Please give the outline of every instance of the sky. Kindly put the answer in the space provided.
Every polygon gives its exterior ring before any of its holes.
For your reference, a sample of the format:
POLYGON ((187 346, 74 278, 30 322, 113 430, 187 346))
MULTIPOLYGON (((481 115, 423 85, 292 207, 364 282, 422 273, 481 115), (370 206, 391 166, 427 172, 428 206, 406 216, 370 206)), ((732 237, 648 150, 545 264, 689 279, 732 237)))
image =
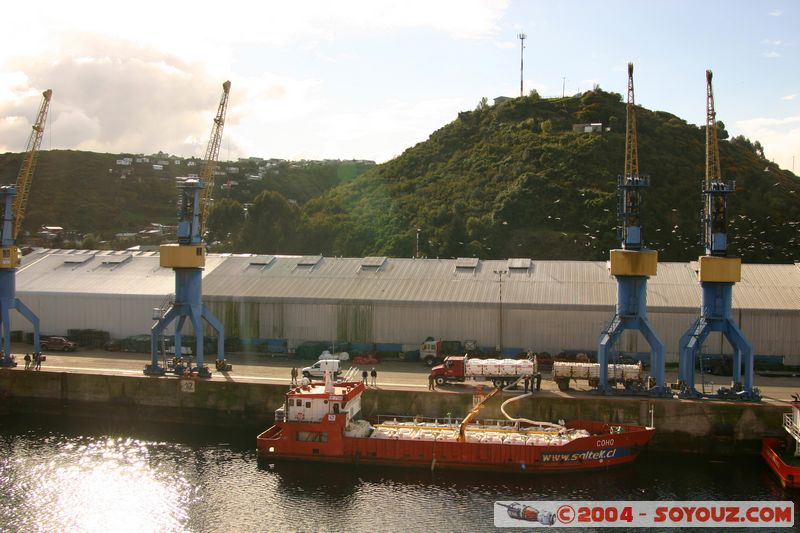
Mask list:
POLYGON ((45 88, 54 90, 42 149, 70 149, 117 153, 155 153, 203 157, 224 80, 233 82, 220 156, 223 161, 249 157, 296 159, 367 159, 382 163, 397 156, 455 118, 460 111, 474 109, 482 98, 520 95, 520 32, 525 34, 523 85, 526 94, 534 88, 544 97, 586 91, 595 86, 626 94, 626 63, 635 63, 636 103, 651 109, 670 112, 694 124, 705 124, 705 69, 713 69, 717 117, 730 133, 762 142, 767 157, 787 170, 800 170, 800 1, 656 0, 641 2, 601 0, 330 0, 187 2, 140 0, 123 8, 116 2, 39 0, 4 4, 4 28, 0 35, 0 151, 23 152, 45 88))

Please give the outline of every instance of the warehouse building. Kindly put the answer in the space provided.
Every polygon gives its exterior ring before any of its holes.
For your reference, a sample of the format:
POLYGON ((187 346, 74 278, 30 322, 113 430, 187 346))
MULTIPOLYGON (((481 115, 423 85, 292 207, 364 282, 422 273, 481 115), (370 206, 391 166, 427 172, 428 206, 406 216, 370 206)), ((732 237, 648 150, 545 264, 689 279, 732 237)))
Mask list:
MULTIPOLYGON (((376 345, 383 350, 399 350, 405 345, 417 345, 428 336, 454 340, 476 340, 480 346, 511 354, 521 351, 596 351, 600 332, 613 315, 617 288, 605 262, 569 261, 386 258, 382 257, 352 258, 211 254, 207 259, 203 280, 204 301, 225 325, 226 336, 246 346, 281 340, 290 350, 307 341, 337 340, 376 345)), ((108 331, 114 339, 149 333, 154 308, 165 309, 174 290, 173 270, 160 267, 157 252, 126 251, 40 250, 26 256, 17 275, 17 294, 40 318, 43 335, 63 335, 70 329, 96 329, 108 331)), ((800 365, 800 265, 742 265, 742 281, 734 287, 733 316, 754 346, 755 355, 783 356, 785 364, 800 365)), ((648 314, 655 329, 667 347, 667 360, 676 362, 679 338, 699 315, 700 289, 692 263, 659 263, 658 274, 648 282, 648 314)), ((622 352, 647 352, 647 344, 637 331, 626 332, 618 346, 622 352)), ((704 353, 730 353, 730 349, 717 333, 712 335, 704 346, 704 353)), ((18 315, 12 315, 13 328, 30 332, 30 326, 18 315)))

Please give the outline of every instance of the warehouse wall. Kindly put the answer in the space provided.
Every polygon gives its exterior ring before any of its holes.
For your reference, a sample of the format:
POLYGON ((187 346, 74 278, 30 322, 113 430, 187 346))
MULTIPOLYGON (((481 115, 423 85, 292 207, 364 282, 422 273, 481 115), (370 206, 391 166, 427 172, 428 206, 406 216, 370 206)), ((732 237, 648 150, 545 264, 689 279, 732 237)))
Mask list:
MULTIPOLYGON (((557 353, 565 349, 595 351, 601 330, 612 317, 614 309, 580 308, 559 309, 511 305, 503 306, 502 342, 500 332, 500 307, 496 304, 409 303, 399 302, 300 302, 239 300, 229 298, 205 302, 225 325, 227 336, 279 339, 287 339, 292 347, 308 340, 346 340, 357 342, 416 344, 431 335, 443 339, 463 340, 474 339, 482 346, 491 347, 501 343, 505 347, 557 353)), ((28 293, 19 296, 39 316, 43 334, 66 334, 68 329, 97 329, 109 331, 113 338, 149 333, 152 323, 152 308, 162 305, 163 296, 112 295, 28 293)), ((753 345, 756 355, 784 355, 786 364, 800 365, 800 312, 734 309, 734 317, 753 345)), ((650 309, 649 317, 657 333, 666 346, 667 362, 677 362, 679 339, 697 317, 698 310, 666 310, 650 309)), ((647 344, 638 332, 625 333, 620 345, 624 351, 648 351, 647 344)), ((713 333, 703 348, 707 353, 730 352, 730 346, 713 333)), ((31 325, 15 312, 12 316, 13 329, 32 331, 31 325)), ((191 335, 191 326, 187 323, 185 331, 191 335)))

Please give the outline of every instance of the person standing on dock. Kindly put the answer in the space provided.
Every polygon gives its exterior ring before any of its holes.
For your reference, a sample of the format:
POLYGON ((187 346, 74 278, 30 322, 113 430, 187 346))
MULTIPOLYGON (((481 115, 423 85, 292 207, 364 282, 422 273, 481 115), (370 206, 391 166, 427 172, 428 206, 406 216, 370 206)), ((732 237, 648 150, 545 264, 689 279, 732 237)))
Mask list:
POLYGON ((292 367, 291 370, 291 385, 295 387, 297 383, 298 371, 296 367, 292 367))
POLYGON ((29 370, 30 369, 31 361, 31 357, 29 353, 26 353, 24 358, 25 364, 25 370, 29 370))
POLYGON ((34 353, 35 370, 41 370, 41 368, 42 356, 40 352, 35 352, 37 353, 34 353))
POLYGON ((526 395, 529 391, 530 383, 530 377, 529 375, 525 375, 524 380, 524 392, 526 395))
POLYGON ((428 390, 435 390, 435 381, 433 373, 430 373, 428 376, 428 380, 429 388, 428 390))
POLYGON ((376 388, 377 386, 377 372, 374 366, 371 370, 370 374, 371 378, 371 386, 376 388))

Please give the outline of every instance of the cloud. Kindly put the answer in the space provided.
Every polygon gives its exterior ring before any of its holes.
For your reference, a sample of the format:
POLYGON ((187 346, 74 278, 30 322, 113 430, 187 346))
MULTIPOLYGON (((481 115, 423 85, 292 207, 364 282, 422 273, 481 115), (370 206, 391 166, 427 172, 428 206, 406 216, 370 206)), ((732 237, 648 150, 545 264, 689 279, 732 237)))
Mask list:
POLYGON ((736 121, 734 130, 754 141, 758 139, 765 148, 765 156, 774 161, 783 168, 792 169, 792 156, 797 156, 800 143, 800 116, 791 116, 783 118, 771 118, 761 117, 736 121))
POLYGON ((779 99, 786 101, 791 101, 796 99, 797 95, 798 94, 790 94, 782 97, 779 99))
POLYGON ((237 125, 237 135, 250 140, 244 143, 247 155, 283 157, 293 159, 326 158, 365 158, 383 162, 396 156, 408 147, 425 140, 430 133, 455 119, 459 111, 474 106, 458 98, 432 99, 416 102, 388 99, 357 109, 332 110, 318 86, 297 81, 288 91, 289 99, 284 101, 265 102, 261 110, 257 110, 255 105, 245 104, 245 113, 256 112, 263 114, 263 121, 259 119, 237 125), (293 112, 274 113, 281 107, 293 109, 292 97, 302 102, 308 97, 309 108, 300 116, 293 112), (260 123, 269 123, 270 127, 257 131, 260 123), (329 112, 321 113, 327 107, 329 112), (299 122, 303 127, 296 127, 299 122))
POLYGON ((763 53, 762 55, 767 58, 771 58, 769 59, 781 57, 781 54, 773 50, 772 51, 763 53))
MULTIPOLYGON (((28 128, 38 108, 42 89, 54 88, 46 129, 53 148, 81 149, 102 152, 151 152, 159 149, 173 153, 184 151, 184 155, 202 155, 203 147, 192 147, 190 154, 183 142, 192 133, 208 135, 223 80, 211 79, 201 67, 155 50, 102 36, 82 34, 69 36, 59 48, 68 52, 64 58, 45 57, 35 60, 24 58, 6 62, 6 67, 20 82, 0 104, 0 117, 10 117, 19 114, 23 103, 28 128), (36 102, 32 101, 31 93, 38 93, 36 102)), ((0 132, 0 149, 19 151, 20 142, 17 130, 4 127, 0 132)))
MULTIPOLYGON (((371 35, 405 29, 429 29, 459 39, 474 39, 492 36, 499 31, 498 23, 508 7, 509 0, 385 0, 378 2, 371 0, 305 0, 301 2, 253 2, 249 0, 228 0, 223 4, 201 0, 189 6, 180 2, 164 2, 160 0, 137 0, 135 8, 125 10, 124 15, 97 1, 82 1, 84 9, 76 9, 75 3, 49 1, 35 3, 16 2, 3 12, 7 20, 36 20, 36 24, 9 24, 1 38, 8 43, 24 42, 41 50, 48 49, 47 37, 70 27, 74 32, 112 35, 121 39, 164 50, 186 59, 222 62, 231 61, 231 47, 238 45, 263 45, 286 46, 300 44, 321 47, 326 42, 350 37, 355 34, 371 35)), ((18 46, 0 50, 0 55, 16 53, 18 46)))
POLYGON ((782 15, 782 10, 778 9, 774 9, 770 11, 769 10, 769 15, 774 17, 778 17, 782 15))
POLYGON ((761 41, 761 45, 762 44, 773 46, 779 46, 783 43, 782 42, 781 40, 771 40, 766 38, 761 41))
POLYGON ((54 89, 46 137, 53 140, 50 147, 111 152, 151 152, 161 150, 178 155, 203 155, 224 79, 233 81, 221 157, 260 155, 285 157, 305 151, 310 156, 344 157, 356 149, 355 157, 385 158, 400 150, 455 117, 460 105, 435 99, 418 102, 333 102, 337 90, 300 68, 295 76, 270 71, 263 66, 281 63, 270 59, 254 62, 251 56, 277 54, 289 47, 315 50, 322 61, 335 65, 348 62, 343 56, 367 43, 373 47, 377 37, 409 30, 433 31, 450 39, 495 41, 510 0, 357 0, 254 3, 248 0, 227 0, 223 6, 204 0, 189 4, 143 0, 122 14, 97 0, 81 0, 78 5, 44 0, 38 3, 12 2, 4 11, 7 20, 36 22, 8 25, 0 35, 0 150, 21 151, 45 88, 54 89), (337 41, 354 41, 341 52, 329 44, 337 41), (345 139, 357 137, 360 144, 346 146, 345 139), (382 117, 391 122, 380 124, 368 117, 382 117), (433 101, 445 106, 440 110, 430 109, 433 101), (356 110, 330 110, 350 106, 356 110))

